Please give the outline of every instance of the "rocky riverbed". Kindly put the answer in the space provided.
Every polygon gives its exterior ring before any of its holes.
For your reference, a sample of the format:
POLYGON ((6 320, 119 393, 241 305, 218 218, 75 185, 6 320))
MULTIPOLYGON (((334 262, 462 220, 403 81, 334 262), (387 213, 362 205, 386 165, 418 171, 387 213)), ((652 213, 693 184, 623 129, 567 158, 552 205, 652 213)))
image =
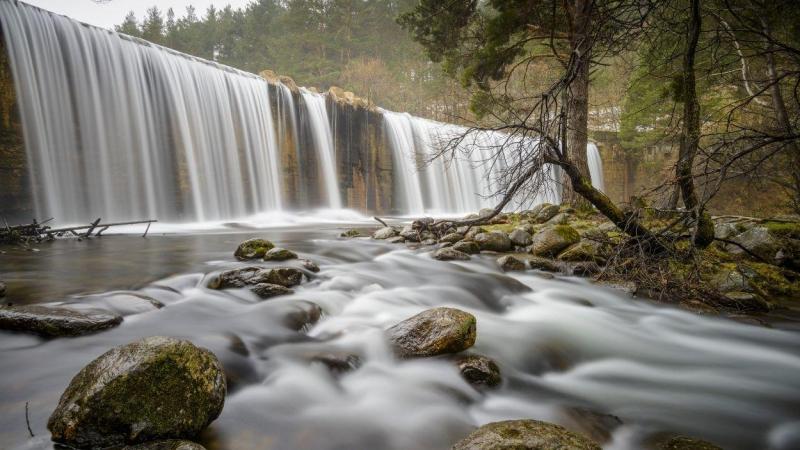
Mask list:
MULTIPOLYGON (((713 448, 796 448, 800 441, 800 332, 793 321, 769 315, 768 326, 741 323, 719 316, 705 316, 632 297, 630 293, 570 275, 575 265, 559 256, 585 240, 584 235, 558 253, 530 254, 538 233, 519 234, 513 222, 485 230, 482 237, 451 236, 439 243, 388 244, 387 239, 339 237, 343 230, 328 226, 254 232, 140 237, 118 236, 94 240, 80 248, 69 242, 45 243, 35 253, 10 249, 0 256, 0 276, 8 285, 4 302, 28 309, 28 324, 38 308, 51 308, 45 316, 58 323, 55 312, 112 317, 114 322, 76 337, 55 337, 38 329, 0 331, 0 408, 6 420, 0 423, 0 440, 7 449, 52 449, 50 430, 69 441, 59 424, 91 377, 92 365, 119 369, 120 355, 136 355, 137 373, 159 372, 161 356, 185 362, 144 391, 128 377, 103 379, 111 404, 120 388, 126 398, 164 388, 176 393, 194 392, 198 416, 143 428, 149 420, 120 414, 116 419, 140 425, 108 442, 150 442, 141 448, 284 449, 386 448, 394 449, 496 448, 503 445, 540 445, 541 440, 577 448, 713 448), (214 373, 215 361, 224 376, 224 408, 214 383, 194 375, 201 366, 214 373), (211 386, 207 391, 191 390, 199 384, 211 386), (200 363, 206 352, 215 359, 200 363), (450 249, 456 257, 440 258, 450 249)), ((81 427, 99 435, 95 412, 86 411, 81 427)))

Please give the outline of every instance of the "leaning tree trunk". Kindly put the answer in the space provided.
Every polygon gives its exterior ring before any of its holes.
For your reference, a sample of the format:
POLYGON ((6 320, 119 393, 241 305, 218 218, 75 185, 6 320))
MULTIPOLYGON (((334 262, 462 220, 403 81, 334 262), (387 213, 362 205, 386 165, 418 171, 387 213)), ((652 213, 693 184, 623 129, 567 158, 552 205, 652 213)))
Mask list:
POLYGON ((680 189, 684 205, 691 214, 696 223, 693 239, 695 247, 704 248, 713 243, 714 235, 713 224, 709 215, 704 211, 697 194, 694 181, 693 170, 694 162, 699 148, 700 132, 700 109, 696 89, 695 65, 696 51, 700 35, 702 20, 700 13, 700 0, 691 0, 690 17, 687 32, 687 45, 683 60, 683 86, 682 99, 684 103, 683 120, 680 138, 679 156, 676 168, 676 176, 678 185, 680 189))
MULTIPOLYGON (((575 76, 566 90, 567 114, 566 151, 569 159, 584 177, 589 177, 589 171, 586 151, 588 143, 588 109, 590 54, 591 50, 590 35, 591 19, 594 1, 590 0, 575 0, 570 11, 572 25, 571 42, 572 51, 579 55, 575 69, 575 76)), ((562 183, 562 203, 577 207, 585 207, 589 204, 576 190, 569 176, 564 172, 562 183)))

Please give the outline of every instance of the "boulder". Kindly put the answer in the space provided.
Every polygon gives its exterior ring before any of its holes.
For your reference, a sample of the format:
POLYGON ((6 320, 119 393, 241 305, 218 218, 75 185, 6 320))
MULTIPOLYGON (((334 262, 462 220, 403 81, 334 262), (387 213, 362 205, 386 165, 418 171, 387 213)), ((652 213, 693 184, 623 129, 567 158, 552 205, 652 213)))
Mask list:
POLYGON ((390 238, 386 239, 387 244, 388 243, 395 244, 401 244, 406 242, 406 239, 402 236, 397 236, 390 238))
POLYGON ((469 255, 460 251, 456 250, 451 247, 446 247, 435 250, 432 254, 433 258, 441 261, 466 260, 470 259, 469 255))
POLYGON ((480 355, 461 355, 456 358, 455 362, 465 380, 475 387, 493 387, 499 385, 501 381, 501 377, 499 368, 493 360, 487 357, 480 355))
POLYGON ((553 261, 549 259, 541 257, 528 257, 528 264, 530 268, 536 270, 540 270, 550 272, 559 272, 560 270, 559 266, 553 261))
POLYGON ((271 298, 276 296, 285 295, 293 293, 293 290, 290 289, 281 285, 269 283, 259 283, 249 289, 263 299, 271 298))
POLYGON ((500 252, 505 252, 512 249, 512 243, 509 237, 506 233, 499 231, 493 231, 486 233, 480 233, 475 236, 474 240, 482 251, 485 250, 500 252))
POLYGON ((130 446, 123 447, 122 450, 206 450, 205 447, 193 442, 185 440, 164 440, 162 441, 156 441, 130 446))
POLYGON ((439 307, 424 311, 395 325, 387 330, 387 334, 394 347, 397 354, 403 358, 418 357, 426 357, 459 352, 465 350, 474 344, 476 337, 476 320, 473 315, 457 309, 445 307, 439 307))
POLYGON ((299 284, 302 280, 302 273, 299 269, 285 267, 268 269, 254 266, 228 270, 223 272, 211 280, 208 287, 212 289, 222 289, 251 287, 263 283, 276 284, 285 287, 291 287, 299 284))
POLYGON ((238 260, 249 260, 263 258, 267 251, 274 248, 274 243, 264 239, 254 238, 242 242, 237 248, 234 255, 238 260))
POLYGON ((214 354, 187 341, 168 337, 155 336, 142 339, 110 350, 87 365, 73 378, 47 423, 54 441, 74 447, 85 448, 109 447, 167 439, 190 438, 198 434, 217 418, 222 410, 226 393, 226 383, 222 367, 214 354))
POLYGON ((568 225, 558 225, 544 228, 533 237, 531 252, 537 256, 545 256, 554 257, 570 246, 579 242, 580 237, 577 231, 568 225))
POLYGON ((464 235, 459 233, 449 233, 439 239, 439 242, 453 243, 453 244, 460 241, 464 239, 464 235))
POLYGON ((465 438, 454 445, 451 450, 508 450, 512 449, 529 450, 601 450, 600 446, 594 442, 559 425, 533 420, 507 420, 509 421, 494 422, 482 426, 465 438))
POLYGON ((503 271, 522 271, 526 269, 526 264, 521 260, 511 255, 506 255, 497 259, 497 262, 503 271))
POLYGON ((532 236, 525 229, 521 228, 515 228, 509 235, 510 241, 515 245, 521 247, 525 247, 532 244, 532 236))
POLYGON ((398 235, 397 230, 391 227, 383 227, 375 232, 372 236, 375 239, 380 239, 378 240, 387 239, 398 235))
POLYGON ((303 268, 312 272, 316 273, 320 271, 320 269, 318 265, 314 262, 310 260, 306 259, 301 259, 300 262, 303 268))
POLYGON ((569 223, 570 219, 571 219, 571 215, 565 212, 560 212, 545 222, 548 225, 561 225, 569 223))
POLYGON ((536 214, 532 219, 535 223, 543 223, 548 221, 554 217, 559 213, 560 207, 557 205, 547 204, 543 204, 538 210, 536 214))
POLYGON ((668 439, 662 442, 657 446, 658 450, 721 450, 723 449, 709 442, 684 436, 677 436, 668 439))
MULTIPOLYGON (((781 247, 780 243, 776 238, 771 235, 766 227, 759 226, 755 226, 746 231, 735 236, 731 239, 766 261, 771 262, 775 260, 777 254, 781 247)), ((729 245, 728 248, 731 253, 738 254, 747 254, 740 247, 733 245, 729 245)))
POLYGON ((283 261, 293 259, 297 259, 297 254, 287 249, 275 247, 271 249, 266 252, 263 258, 264 261, 283 261))
POLYGON ((462 241, 455 243, 452 247, 453 249, 467 254, 476 254, 480 252, 480 248, 479 248, 478 244, 472 241, 462 241))
POLYGON ((121 316, 107 311, 92 309, 85 309, 80 311, 52 306, 38 305, 0 306, 0 329, 4 330, 28 332, 47 337, 76 336, 94 333, 103 330, 119 325, 123 320, 121 316))
POLYGON ((471 227, 469 230, 464 233, 464 239, 470 241, 474 241, 476 236, 479 234, 487 232, 486 228, 480 227, 471 227))
POLYGON ((587 261, 604 262, 605 258, 601 254, 601 249, 602 245, 598 242, 586 239, 572 245, 558 255, 558 259, 562 261, 572 262, 587 261))

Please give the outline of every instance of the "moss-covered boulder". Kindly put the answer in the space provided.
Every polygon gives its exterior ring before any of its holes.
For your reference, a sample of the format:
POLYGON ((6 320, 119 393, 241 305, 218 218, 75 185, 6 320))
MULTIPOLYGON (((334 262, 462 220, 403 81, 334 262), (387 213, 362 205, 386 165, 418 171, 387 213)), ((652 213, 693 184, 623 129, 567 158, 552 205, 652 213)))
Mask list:
POLYGON ((460 355, 455 358, 455 362, 464 379, 472 385, 479 388, 486 387, 494 387, 500 384, 502 380, 500 370, 495 361, 485 356, 479 355, 460 355))
POLYGON ((497 263, 503 271, 522 271, 526 269, 526 263, 512 255, 505 255, 497 259, 497 263))
POLYGON ((533 222, 538 223, 543 223, 549 221, 559 213, 560 209, 559 205, 546 204, 542 204, 538 210, 536 214, 532 219, 533 222))
POLYGON ((266 252, 274 248, 274 244, 266 239, 254 238, 242 242, 237 248, 234 255, 238 260, 249 260, 263 258, 266 252))
POLYGON ((444 243, 449 243, 453 244, 460 241, 464 239, 464 235, 460 233, 455 232, 453 233, 449 233, 445 235, 439 239, 439 242, 444 243))
POLYGON ((564 250, 580 241, 580 235, 575 229, 568 225, 557 225, 550 227, 546 227, 534 235, 531 249, 531 253, 537 256, 541 256, 554 257, 564 250))
POLYGON ((263 258, 264 261, 284 261, 292 259, 297 259, 297 254, 287 249, 275 247, 271 249, 266 252, 263 258))
POLYGON ((468 241, 464 240, 466 241, 461 241, 453 244, 452 249, 468 254, 476 254, 480 252, 480 248, 476 242, 472 241, 468 241))
POLYGON ((303 274, 300 270, 288 267, 272 268, 269 269, 255 266, 251 266, 225 271, 210 280, 208 287, 212 289, 223 289, 252 287, 262 283, 275 284, 285 287, 292 287, 301 283, 303 274))
POLYGON ((391 227, 383 227, 372 234, 372 238, 381 240, 390 238, 398 235, 398 231, 391 227))
POLYGON ((444 261, 469 260, 470 256, 467 254, 457 250, 451 247, 444 247, 439 249, 438 249, 432 253, 432 257, 437 260, 444 261))
POLYGON ((222 412, 226 391, 225 377, 221 365, 214 354, 187 341, 173 338, 156 336, 146 338, 110 350, 87 365, 73 378, 48 421, 48 427, 54 441, 78 448, 99 448, 142 443, 165 439, 183 439, 195 436, 208 426, 222 412))
POLYGON ((154 441, 136 445, 123 447, 122 450, 207 450, 199 444, 190 441, 173 439, 173 440, 154 441))
POLYGON ((453 450, 584 450, 601 450, 600 446, 587 438, 572 432, 559 425, 533 420, 508 420, 510 421, 493 422, 480 427, 467 437, 454 445, 453 450))
POLYGON ((605 259, 602 253, 602 245, 598 242, 592 240, 584 239, 575 244, 572 245, 558 255, 558 259, 562 261, 572 262, 587 261, 592 261, 600 263, 604 262, 605 259))
POLYGON ((512 243, 508 235, 501 231, 490 231, 492 232, 480 233, 475 236, 474 240, 482 251, 484 250, 500 252, 505 252, 512 249, 512 243))
POLYGON ((457 309, 445 307, 440 307, 424 311, 395 325, 387 330, 387 334, 397 353, 401 358, 426 357, 459 352, 465 350, 474 344, 476 337, 476 318, 471 314, 457 309))
POLYGON ((91 309, 86 309, 79 311, 59 307, 42 305, 0 306, 0 329, 4 330, 17 331, 32 333, 47 337, 76 336, 94 333, 119 325, 123 320, 121 316, 107 311, 91 309))

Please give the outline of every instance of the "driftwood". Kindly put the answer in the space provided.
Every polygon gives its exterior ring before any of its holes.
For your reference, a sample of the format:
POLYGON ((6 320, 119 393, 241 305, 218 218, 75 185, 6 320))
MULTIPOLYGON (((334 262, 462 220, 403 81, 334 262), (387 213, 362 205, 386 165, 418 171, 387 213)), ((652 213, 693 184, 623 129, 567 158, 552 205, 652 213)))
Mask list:
POLYGON ((154 219, 135 221, 111 223, 101 223, 101 217, 86 225, 57 228, 52 228, 44 224, 53 220, 52 218, 42 222, 37 222, 34 218, 33 223, 11 226, 4 220, 5 227, 0 229, 0 242, 18 242, 39 241, 69 235, 81 238, 98 237, 111 227, 117 226, 143 224, 148 224, 143 236, 146 237, 151 224, 158 221, 154 219))

